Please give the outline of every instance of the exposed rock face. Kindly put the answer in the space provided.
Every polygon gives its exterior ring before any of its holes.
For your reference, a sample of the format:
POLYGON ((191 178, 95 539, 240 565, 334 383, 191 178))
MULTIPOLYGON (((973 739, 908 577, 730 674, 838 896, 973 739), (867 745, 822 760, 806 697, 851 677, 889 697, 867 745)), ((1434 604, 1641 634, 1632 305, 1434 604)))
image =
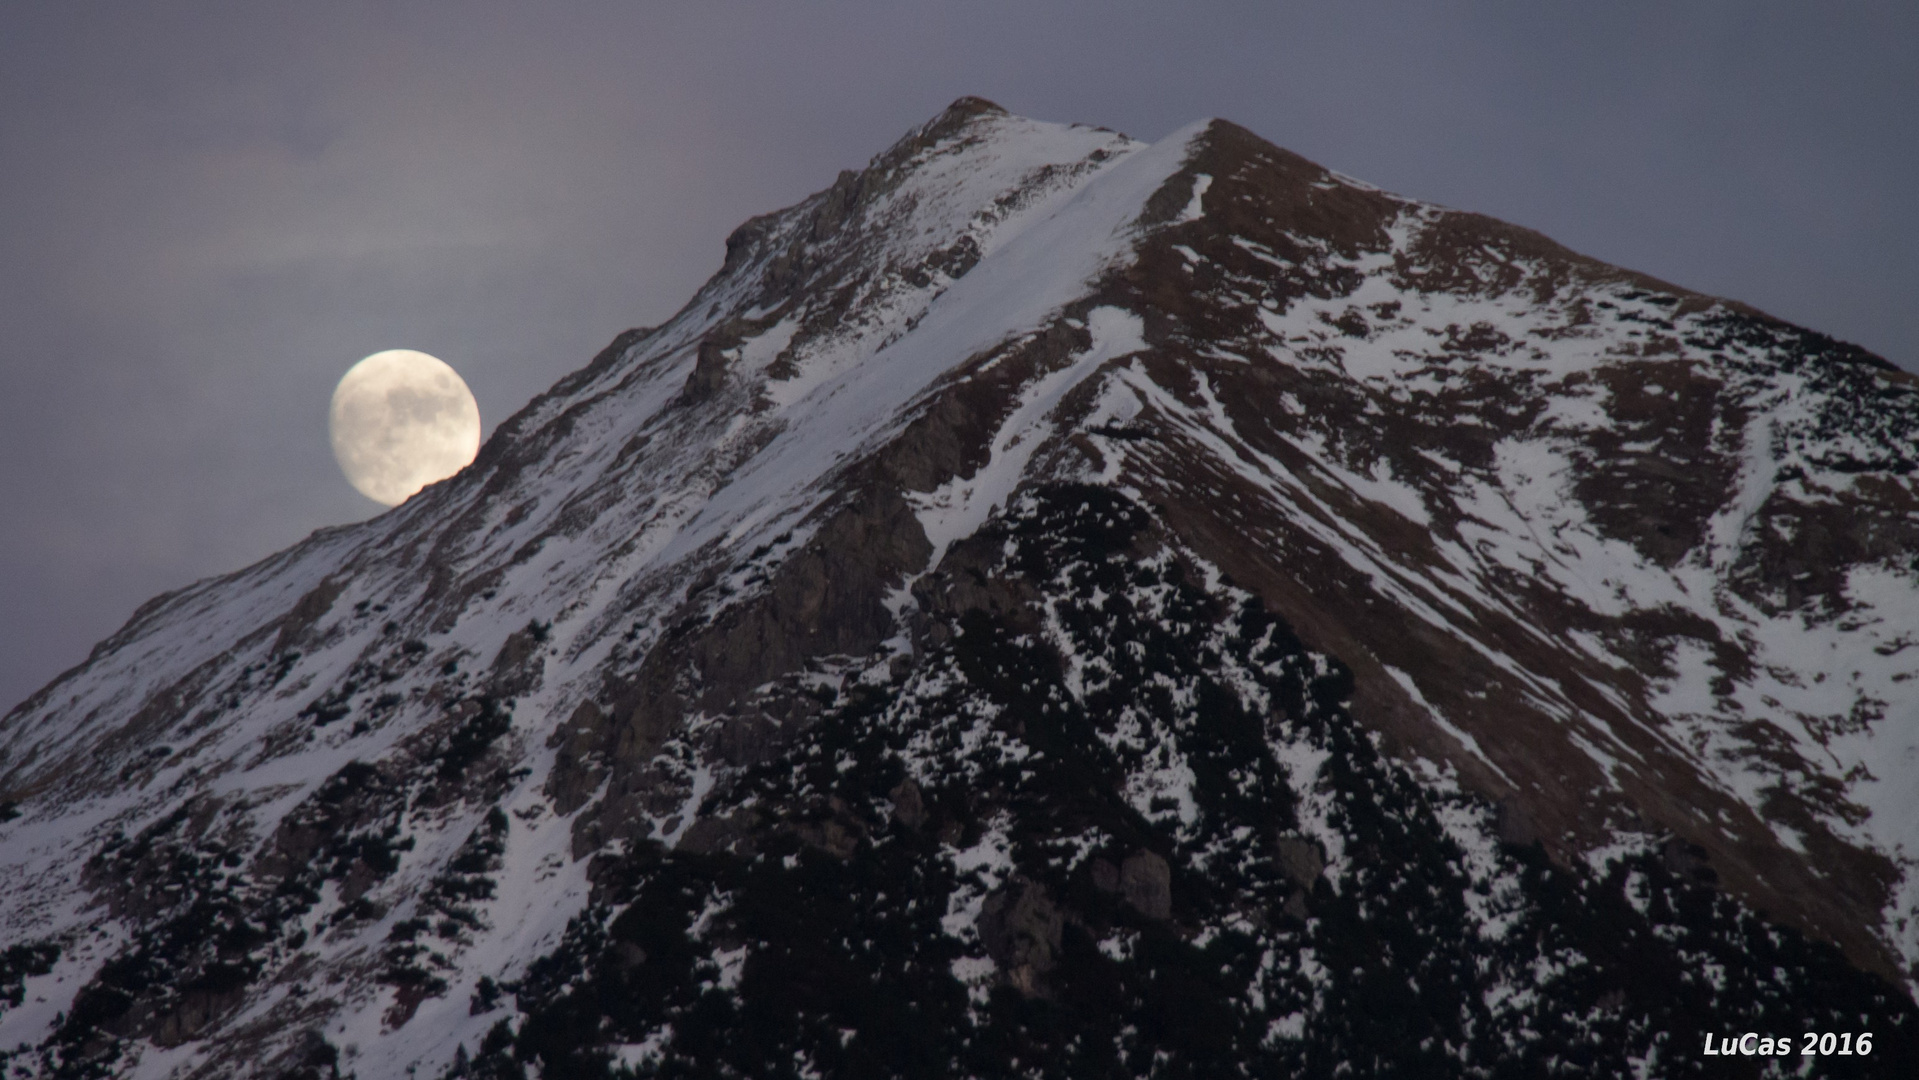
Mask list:
POLYGON ((1339 177, 1221 121, 1146 146, 1107 131, 1028 122, 968 98, 816 197, 735 231, 721 272, 666 326, 629 332, 502 427, 470 469, 371 523, 323 532, 254 568, 155 600, 73 672, 0 721, 0 1066, 25 1076, 979 1075, 1695 1075, 1704 1032, 1875 1031, 1872 1056, 1820 1059, 1834 1076, 1919 1069, 1919 883, 1911 796, 1919 736, 1919 381, 1866 354, 1733 305, 1591 261, 1507 224, 1410 202, 1339 177))
POLYGON ((1121 865, 1119 875, 1119 890, 1126 903, 1143 916, 1151 919, 1162 920, 1170 918, 1172 913, 1171 882, 1170 868, 1164 858, 1150 851, 1141 851, 1127 858, 1121 865))
POLYGON ((1296 836, 1282 836, 1275 841, 1275 854, 1282 869, 1301 889, 1310 890, 1318 881, 1325 868, 1324 857, 1316 843, 1296 836))
POLYGON ((1062 943, 1063 919, 1043 885, 1016 877, 984 899, 978 923, 979 940, 1010 986, 1029 998, 1042 992, 1042 979, 1057 966, 1062 943))

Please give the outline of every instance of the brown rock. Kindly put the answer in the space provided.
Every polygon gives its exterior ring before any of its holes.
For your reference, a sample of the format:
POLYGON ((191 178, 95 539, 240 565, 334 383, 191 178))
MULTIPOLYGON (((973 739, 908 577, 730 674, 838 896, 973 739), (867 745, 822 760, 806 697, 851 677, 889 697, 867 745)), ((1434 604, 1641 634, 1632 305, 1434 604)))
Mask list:
POLYGON ((825 852, 842 861, 851 858, 864 838, 857 822, 843 821, 837 818, 830 818, 824 821, 802 824, 795 831, 803 842, 825 852))
POLYGON ((558 750, 546 786, 546 793, 553 802, 555 813, 562 816, 570 814, 584 805, 606 777, 608 771, 601 748, 608 736, 606 716, 592 700, 580 702, 566 722, 556 730, 549 744, 558 750))
POLYGON ((280 621, 272 651, 273 655, 280 655, 290 649, 309 646, 313 640, 310 632, 316 623, 330 610, 333 603, 344 589, 345 581, 329 576, 302 597, 280 621))
POLYGON ((341 899, 348 903, 358 899, 382 879, 381 875, 364 861, 356 858, 351 863, 346 874, 340 883, 339 890, 341 899))
POLYGON ((1317 843, 1297 836, 1284 836, 1277 838, 1274 845, 1276 858, 1287 875, 1304 890, 1310 890, 1323 872, 1324 858, 1317 843))
POLYGON ((1302 889, 1295 889, 1290 894, 1284 904, 1282 909, 1285 914, 1302 923, 1308 919, 1310 914, 1307 902, 1306 892, 1302 889))
POLYGON ((764 715, 757 713, 731 717, 720 725, 716 743, 721 759, 731 766, 742 768, 763 762, 774 756, 780 744, 781 725, 764 715))
POLYGON ((895 815, 900 822, 908 827, 917 831, 925 822, 927 817, 921 790, 915 781, 909 778, 902 781, 892 789, 889 795, 894 805, 895 815))
POLYGON ((338 1069, 339 1053, 325 1038, 322 1028, 310 1028, 300 1035, 268 1074, 276 1076, 283 1080, 338 1080, 341 1074, 338 1069))
POLYGON ((544 659, 540 654, 543 634, 529 627, 510 633, 495 656, 489 685, 491 693, 497 697, 515 697, 529 692, 539 685, 544 672, 544 659))
POLYGON ((728 359, 726 353, 731 342, 727 339, 710 337, 700 343, 695 367, 686 379, 678 400, 681 405, 694 405, 711 399, 724 387, 727 375, 728 359))
POLYGON ((1709 864, 1708 852, 1702 847, 1677 836, 1667 838, 1661 848, 1661 861, 1670 872, 1681 878, 1707 883, 1717 882, 1717 875, 1709 864))
POLYGON ((616 941, 610 951, 613 959, 619 971, 627 972, 645 962, 647 955, 643 948, 631 941, 616 941))
POLYGON ((237 1009, 245 1001, 243 986, 223 990, 189 989, 182 993, 173 1008, 160 1016, 153 1028, 152 1039, 159 1047, 170 1048, 189 1041, 212 1024, 237 1009))
POLYGON ((729 816, 700 818, 687 827, 676 845, 678 849, 694 853, 709 853, 726 850, 741 851, 751 847, 752 828, 759 823, 758 815, 750 809, 729 816))
POLYGON ((1029 998, 1043 993, 1042 978, 1056 966, 1064 920, 1043 885, 1016 876, 985 899, 977 925, 983 945, 1010 985, 1029 998))
POLYGON ((1125 901, 1137 911, 1149 918, 1163 920, 1171 917, 1170 869, 1164 858, 1150 851, 1140 851, 1128 857, 1120 867, 1120 890, 1125 901))

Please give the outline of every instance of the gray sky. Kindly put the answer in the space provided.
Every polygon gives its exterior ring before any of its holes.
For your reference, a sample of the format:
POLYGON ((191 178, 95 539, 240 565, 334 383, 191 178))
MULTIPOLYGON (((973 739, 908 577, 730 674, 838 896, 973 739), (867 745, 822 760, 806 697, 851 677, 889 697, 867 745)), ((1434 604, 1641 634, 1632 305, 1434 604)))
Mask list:
POLYGON ((380 348, 420 348, 453 363, 474 389, 488 430, 627 326, 662 321, 719 265, 724 237, 739 222, 823 187, 962 94, 980 94, 1026 116, 1103 124, 1151 140, 1198 116, 1225 116, 1328 166, 1391 190, 1535 227, 1580 251, 1772 312, 1919 367, 1919 4, 1887 4, 845 3, 68 3, 10 0, 0 15, 0 710, 74 663, 152 594, 242 566, 323 527, 379 512, 341 479, 325 438, 327 396, 347 365, 380 348))

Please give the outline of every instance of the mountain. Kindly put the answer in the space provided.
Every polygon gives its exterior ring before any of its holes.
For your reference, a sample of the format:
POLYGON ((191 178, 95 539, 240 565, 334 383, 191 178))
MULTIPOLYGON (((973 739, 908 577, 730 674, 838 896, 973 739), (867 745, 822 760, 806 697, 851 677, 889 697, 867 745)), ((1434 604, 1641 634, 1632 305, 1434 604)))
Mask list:
POLYGON ((1147 145, 1103 129, 1038 123, 965 98, 829 189, 734 232, 722 268, 669 323, 629 332, 498 429, 470 468, 373 521, 323 531, 254 567, 152 600, 85 661, 0 720, 0 1063, 10 1077, 1143 1076, 1910 1074, 1919 1063, 1919 380, 1850 345, 1575 254, 1528 230, 1382 193, 1214 120, 1147 145), (1724 1058, 1718 1040, 1750 1031, 1787 1055, 1724 1058), (1846 1035, 1846 1055, 1799 1057, 1807 1032, 1846 1035))

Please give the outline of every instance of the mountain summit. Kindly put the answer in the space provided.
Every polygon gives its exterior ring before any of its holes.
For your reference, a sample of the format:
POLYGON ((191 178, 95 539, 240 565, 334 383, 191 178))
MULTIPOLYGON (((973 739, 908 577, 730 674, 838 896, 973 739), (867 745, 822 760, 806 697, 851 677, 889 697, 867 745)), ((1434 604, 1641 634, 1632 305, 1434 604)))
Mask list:
POLYGON ((1819 1059, 1832 1076, 1919 1070, 1919 379, 1816 333, 1580 256, 1522 228, 1397 197, 1323 169, 1222 120, 1193 124, 1150 146, 1103 129, 1033 122, 969 97, 814 197, 737 229, 720 272, 666 325, 630 331, 499 428, 472 466, 373 521, 327 530, 244 571, 155 599, 85 661, 0 720, 0 1068, 21 1077, 1127 1076, 1694 1075, 1714 1038, 1754 1031, 1798 1043, 1805 1032, 1873 1033, 1870 1054, 1819 1059))

